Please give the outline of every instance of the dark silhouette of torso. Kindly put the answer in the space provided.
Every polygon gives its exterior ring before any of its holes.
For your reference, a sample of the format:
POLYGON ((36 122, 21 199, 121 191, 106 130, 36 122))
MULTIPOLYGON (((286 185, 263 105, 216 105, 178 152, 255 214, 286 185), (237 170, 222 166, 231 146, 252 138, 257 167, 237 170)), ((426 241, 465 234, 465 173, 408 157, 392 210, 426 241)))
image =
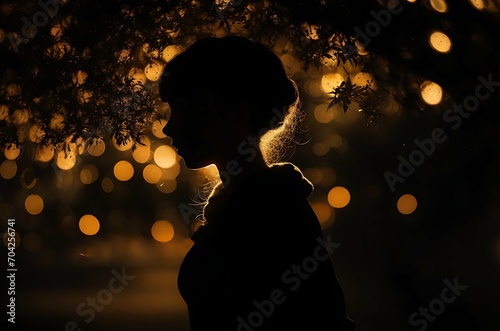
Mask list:
POLYGON ((186 256, 181 266, 178 278, 179 290, 188 307, 192 331, 211 330, 352 330, 354 325, 346 316, 344 297, 335 273, 330 255, 335 246, 330 239, 324 237, 320 224, 307 199, 312 191, 312 185, 305 179, 297 168, 290 164, 280 164, 253 174, 231 186, 231 182, 210 200, 205 209, 206 224, 193 235, 194 244, 186 256))

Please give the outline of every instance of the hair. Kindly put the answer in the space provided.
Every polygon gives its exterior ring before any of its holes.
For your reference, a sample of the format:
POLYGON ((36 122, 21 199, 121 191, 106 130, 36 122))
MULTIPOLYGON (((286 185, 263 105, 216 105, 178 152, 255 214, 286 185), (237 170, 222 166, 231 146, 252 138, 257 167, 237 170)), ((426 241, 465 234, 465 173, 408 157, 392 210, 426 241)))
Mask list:
POLYGON ((241 36, 226 36, 224 37, 207 37, 199 40, 190 45, 185 51, 176 56, 166 65, 159 91, 162 100, 167 101, 175 95, 181 94, 188 89, 203 90, 209 90, 215 97, 217 110, 224 117, 239 110, 242 117, 248 119, 251 132, 260 138, 260 150, 267 164, 271 164, 281 161, 288 146, 293 140, 298 126, 302 119, 300 108, 301 100, 299 90, 295 82, 287 76, 286 71, 278 56, 270 49, 261 44, 241 36), (246 102, 250 107, 241 107, 241 102, 246 102))

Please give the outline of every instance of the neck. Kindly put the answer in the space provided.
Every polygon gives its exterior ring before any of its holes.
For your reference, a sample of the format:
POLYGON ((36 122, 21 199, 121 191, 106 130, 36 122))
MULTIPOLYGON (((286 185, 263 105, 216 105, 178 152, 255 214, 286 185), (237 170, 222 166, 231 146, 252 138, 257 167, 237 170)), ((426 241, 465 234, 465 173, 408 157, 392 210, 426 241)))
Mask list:
POLYGON ((216 163, 222 183, 225 189, 240 182, 242 180, 256 172, 269 168, 267 164, 264 160, 260 151, 256 151, 255 157, 251 157, 240 153, 231 158, 227 158, 223 161, 216 163))

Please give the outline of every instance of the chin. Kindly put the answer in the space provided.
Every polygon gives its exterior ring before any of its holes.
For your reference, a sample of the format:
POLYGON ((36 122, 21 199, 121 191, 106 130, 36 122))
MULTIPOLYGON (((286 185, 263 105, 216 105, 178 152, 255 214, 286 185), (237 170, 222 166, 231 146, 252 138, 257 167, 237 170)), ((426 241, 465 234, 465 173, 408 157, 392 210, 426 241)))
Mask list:
POLYGON ((193 170, 197 170, 209 166, 211 163, 204 162, 195 158, 187 156, 181 155, 180 156, 182 160, 183 160, 186 167, 193 170))

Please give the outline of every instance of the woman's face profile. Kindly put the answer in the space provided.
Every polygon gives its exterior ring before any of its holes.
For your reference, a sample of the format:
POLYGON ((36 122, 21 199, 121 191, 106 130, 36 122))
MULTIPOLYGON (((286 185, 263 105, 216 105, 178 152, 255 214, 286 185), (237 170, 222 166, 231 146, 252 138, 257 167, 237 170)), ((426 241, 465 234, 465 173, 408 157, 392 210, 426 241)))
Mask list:
POLYGON ((215 162, 214 157, 216 157, 222 146, 221 141, 223 135, 228 131, 223 122, 217 114, 212 95, 210 91, 199 86, 196 87, 186 88, 169 98, 169 104, 171 111, 170 117, 163 130, 164 134, 172 138, 172 146, 177 149, 178 154, 183 158, 187 167, 193 169, 201 168, 215 162))

